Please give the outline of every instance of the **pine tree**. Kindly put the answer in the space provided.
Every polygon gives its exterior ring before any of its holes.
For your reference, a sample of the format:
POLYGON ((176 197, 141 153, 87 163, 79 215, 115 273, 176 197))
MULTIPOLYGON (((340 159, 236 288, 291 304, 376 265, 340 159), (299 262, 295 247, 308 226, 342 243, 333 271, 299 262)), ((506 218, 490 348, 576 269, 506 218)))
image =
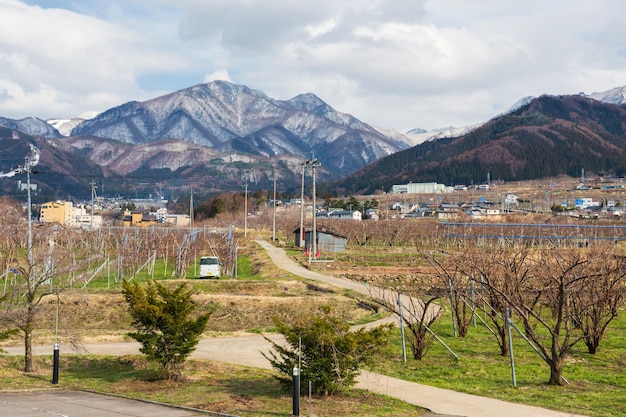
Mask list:
POLYGON ((191 318, 197 307, 192 300, 192 292, 186 288, 184 283, 172 290, 164 285, 157 282, 148 282, 144 287, 135 282, 123 281, 123 293, 128 305, 136 331, 128 334, 141 344, 140 352, 161 365, 167 379, 182 379, 181 367, 185 360, 195 349, 215 306, 194 318, 191 318))
POLYGON ((284 346, 266 338, 271 343, 274 350, 264 355, 280 375, 276 378, 286 387, 291 386, 293 367, 301 364, 300 381, 303 386, 311 380, 313 393, 326 396, 347 388, 353 385, 360 366, 371 362, 387 347, 390 327, 385 325, 368 330, 361 329, 351 332, 349 325, 338 317, 332 315, 330 306, 323 306, 321 315, 309 315, 299 318, 293 326, 276 319, 275 320, 279 332, 284 336, 288 346, 284 346))

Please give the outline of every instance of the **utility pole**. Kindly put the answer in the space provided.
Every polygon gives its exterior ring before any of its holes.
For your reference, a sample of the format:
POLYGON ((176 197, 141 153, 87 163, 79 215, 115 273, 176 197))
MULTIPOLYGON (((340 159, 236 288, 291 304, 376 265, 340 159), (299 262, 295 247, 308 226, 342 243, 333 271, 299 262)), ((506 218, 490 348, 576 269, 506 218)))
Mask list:
POLYGON ((193 188, 190 188, 190 228, 193 228, 194 218, 194 213, 193 208, 194 210, 193 203, 193 188))
POLYGON ((277 182, 276 177, 274 177, 273 182, 273 222, 272 237, 272 241, 276 241, 276 180, 277 182))
POLYGON ((30 143, 30 147, 32 155, 29 157, 25 157, 25 163, 23 166, 19 166, 15 169, 6 173, 0 173, 0 177, 11 177, 20 174, 27 173, 27 217, 28 215, 27 223, 28 227, 27 244, 27 257, 29 264, 29 268, 31 271, 34 264, 32 250, 32 218, 31 195, 31 191, 30 174, 33 173, 32 168, 38 164, 40 157, 40 153, 38 148, 30 143))
POLYGON ((247 231, 248 203, 248 181, 247 176, 244 175, 243 181, 244 181, 243 185, 245 190, 244 195, 244 237, 247 237, 247 231))
POLYGON ((94 203, 95 205, 96 188, 97 188, 95 180, 92 180, 90 184, 92 189, 91 198, 91 209, 90 224, 90 228, 92 231, 94 227, 93 222, 94 213, 95 207, 94 203))
POLYGON ((27 205, 28 225, 27 250, 27 254, 29 266, 29 275, 31 274, 34 263, 32 249, 32 219, 31 196, 31 190, 30 175, 31 171, 30 158, 26 157, 24 168, 27 175, 27 205))
POLYGON ((317 255, 317 241, 316 218, 316 175, 315 171, 317 167, 321 166, 321 163, 316 159, 312 159, 314 160, 309 161, 312 168, 312 191, 313 213, 313 218, 312 222, 313 226, 312 229, 312 245, 313 259, 315 259, 317 255))
POLYGON ((304 240, 304 185, 305 169, 308 165, 309 161, 307 161, 302 163, 302 176, 301 195, 301 199, 300 206, 301 204, 300 216, 300 220, 299 247, 303 247, 305 245, 304 240))

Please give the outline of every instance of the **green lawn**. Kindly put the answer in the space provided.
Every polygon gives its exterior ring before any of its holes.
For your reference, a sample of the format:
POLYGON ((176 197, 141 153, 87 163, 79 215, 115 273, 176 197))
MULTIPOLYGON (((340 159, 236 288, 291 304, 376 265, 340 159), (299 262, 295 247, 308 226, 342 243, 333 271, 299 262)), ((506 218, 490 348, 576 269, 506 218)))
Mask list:
MULTIPOLYGON (((27 375, 20 371, 24 358, 0 356, 0 384, 3 389, 82 389, 115 394, 245 417, 283 417, 292 414, 292 395, 281 387, 271 371, 226 364, 218 362, 189 360, 186 364, 184 373, 188 379, 183 382, 159 380, 155 368, 141 356, 135 355, 116 357, 85 355, 62 355, 58 385, 51 385, 52 357, 36 356, 35 361, 38 372, 27 375)), ((301 392, 300 409, 302 416, 351 417, 355 416, 370 417, 421 417, 425 410, 386 396, 374 394, 361 390, 351 390, 343 394, 338 394, 328 398, 313 398, 309 400, 306 392, 301 392)))
POLYGON ((398 330, 393 347, 394 357, 373 370, 403 379, 458 391, 596 417, 620 417, 626 415, 626 311, 612 323, 605 339, 601 344, 599 351, 594 355, 586 354, 586 346, 582 343, 577 344, 565 363, 564 376, 570 384, 565 386, 550 386, 546 384, 549 379, 549 368, 537 354, 519 335, 515 334, 513 346, 517 386, 513 386, 510 358, 501 356, 493 335, 478 320, 476 328, 472 327, 465 338, 454 337, 449 308, 438 323, 432 328, 442 340, 460 357, 457 361, 442 345, 435 341, 423 361, 412 360, 407 334, 407 364, 402 363, 400 332, 398 330))

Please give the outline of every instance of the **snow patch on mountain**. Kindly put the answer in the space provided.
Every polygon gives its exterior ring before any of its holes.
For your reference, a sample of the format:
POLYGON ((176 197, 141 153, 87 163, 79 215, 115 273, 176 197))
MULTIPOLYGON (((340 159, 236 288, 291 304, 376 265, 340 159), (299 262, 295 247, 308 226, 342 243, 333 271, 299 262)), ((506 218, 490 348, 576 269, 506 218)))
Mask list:
POLYGON ((607 103, 621 105, 626 104, 626 86, 620 86, 604 92, 597 92, 587 95, 587 97, 607 103))
POLYGON ((533 96, 526 96, 524 97, 523 97, 517 101, 506 111, 495 117, 503 116, 502 115, 510 114, 527 105, 536 98, 533 96))
POLYGON ((409 147, 415 146, 416 144, 410 134, 417 133, 424 133, 427 131, 423 129, 413 129, 405 134, 403 134, 393 129, 387 129, 378 127, 374 127, 377 131, 385 136, 394 140, 398 142, 406 143, 409 147))
POLYGON ((89 111, 91 112, 86 112, 76 117, 69 119, 54 118, 46 120, 47 123, 57 129, 61 135, 65 137, 70 136, 72 130, 81 123, 87 120, 92 119, 97 116, 100 112, 94 111, 89 111))
MULTIPOLYGON (((453 127, 453 126, 425 131, 422 133, 407 133, 406 136, 411 139, 412 143, 416 145, 429 141, 446 138, 460 137, 483 125, 485 123, 479 123, 461 127, 453 127)), ((414 130, 410 131, 411 132, 416 131, 414 130)))

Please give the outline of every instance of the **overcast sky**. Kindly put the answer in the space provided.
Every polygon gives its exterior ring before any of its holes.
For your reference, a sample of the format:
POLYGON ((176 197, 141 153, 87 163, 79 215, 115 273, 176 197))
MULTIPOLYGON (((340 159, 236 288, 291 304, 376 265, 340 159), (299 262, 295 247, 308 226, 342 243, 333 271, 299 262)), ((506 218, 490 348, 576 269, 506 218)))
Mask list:
POLYGON ((348 113, 372 125, 404 132, 413 128, 431 129, 450 126, 463 126, 484 121, 510 107, 517 100, 527 95, 594 93, 626 84, 626 0, 180 0, 0 0, 0 117, 69 118, 88 111, 102 111, 131 100, 143 100, 219 78, 260 90, 272 98, 284 100, 311 91, 337 110, 348 113))

